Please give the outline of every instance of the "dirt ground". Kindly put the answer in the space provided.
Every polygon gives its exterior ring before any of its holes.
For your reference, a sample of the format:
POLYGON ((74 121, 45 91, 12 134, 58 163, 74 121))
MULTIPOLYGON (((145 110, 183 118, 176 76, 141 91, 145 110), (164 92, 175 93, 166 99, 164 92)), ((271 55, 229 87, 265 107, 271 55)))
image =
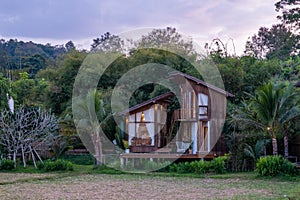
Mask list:
MULTIPOLYGON (((274 193, 277 187, 271 189, 263 188, 266 183, 260 181, 242 180, 234 178, 219 179, 215 178, 199 178, 177 177, 148 176, 132 175, 106 175, 102 174, 90 175, 87 174, 83 175, 64 177, 45 174, 10 174, 0 173, 0 200, 13 199, 73 199, 80 199, 84 200, 89 199, 166 199, 174 200, 179 199, 267 199, 280 197, 274 193)), ((285 183, 278 183, 283 185, 285 183)))

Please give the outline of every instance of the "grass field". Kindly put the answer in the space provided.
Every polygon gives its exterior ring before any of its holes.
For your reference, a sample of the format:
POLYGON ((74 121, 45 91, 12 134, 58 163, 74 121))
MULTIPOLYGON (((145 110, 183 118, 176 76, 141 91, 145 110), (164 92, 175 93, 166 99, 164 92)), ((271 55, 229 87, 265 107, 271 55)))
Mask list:
POLYGON ((259 178, 253 173, 242 173, 218 175, 208 175, 206 176, 166 174, 162 173, 146 174, 103 174, 90 168, 77 166, 74 172, 62 173, 30 173, 26 172, 20 173, 0 173, 0 199, 99 199, 200 199, 300 199, 300 177, 288 178, 259 178))

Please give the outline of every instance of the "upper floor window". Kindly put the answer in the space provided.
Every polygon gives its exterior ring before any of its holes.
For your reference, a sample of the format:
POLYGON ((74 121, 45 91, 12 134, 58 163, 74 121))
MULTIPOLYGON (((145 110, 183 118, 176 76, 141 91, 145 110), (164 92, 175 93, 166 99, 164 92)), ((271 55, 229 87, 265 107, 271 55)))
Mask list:
POLYGON ((199 114, 199 119, 207 119, 208 115, 208 96, 206 94, 200 93, 198 95, 199 114))

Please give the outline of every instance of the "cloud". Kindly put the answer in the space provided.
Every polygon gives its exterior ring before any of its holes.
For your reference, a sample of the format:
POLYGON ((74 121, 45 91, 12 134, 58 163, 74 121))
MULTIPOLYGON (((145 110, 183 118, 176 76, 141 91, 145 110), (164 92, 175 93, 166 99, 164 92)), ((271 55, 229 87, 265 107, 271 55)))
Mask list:
POLYGON ((46 38, 52 41, 66 41, 71 40, 81 42, 85 41, 84 46, 86 45, 86 41, 99 36, 107 31, 117 34, 121 32, 140 27, 160 27, 173 26, 177 27, 179 31, 192 36, 196 39, 208 42, 215 37, 234 38, 238 46, 244 46, 247 38, 257 32, 259 26, 269 26, 276 21, 276 14, 274 4, 277 0, 266 1, 256 0, 225 0, 203 1, 191 0, 187 1, 183 0, 154 0, 150 1, 134 0, 121 1, 111 0, 66 0, 62 1, 48 0, 29 0, 25 1, 12 0, 1 2, 0 13, 0 35, 7 38, 27 38, 32 40, 46 38))
POLYGON ((15 15, 8 16, 6 15, 0 15, 0 18, 3 23, 14 23, 18 21, 19 20, 19 16, 15 15))

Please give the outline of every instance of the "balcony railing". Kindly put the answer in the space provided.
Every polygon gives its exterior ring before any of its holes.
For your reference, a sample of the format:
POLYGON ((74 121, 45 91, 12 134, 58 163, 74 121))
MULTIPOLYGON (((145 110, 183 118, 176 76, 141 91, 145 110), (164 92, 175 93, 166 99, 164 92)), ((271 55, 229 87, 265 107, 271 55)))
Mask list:
POLYGON ((181 119, 181 120, 185 119, 186 120, 195 120, 197 118, 196 109, 176 109, 178 110, 174 110, 173 115, 174 115, 174 119, 177 120, 181 119))
POLYGON ((209 115, 208 114, 208 106, 199 106, 199 111, 197 114, 196 109, 180 109, 174 110, 173 114, 173 118, 175 121, 178 120, 193 120, 198 119, 203 120, 207 120, 209 115))

